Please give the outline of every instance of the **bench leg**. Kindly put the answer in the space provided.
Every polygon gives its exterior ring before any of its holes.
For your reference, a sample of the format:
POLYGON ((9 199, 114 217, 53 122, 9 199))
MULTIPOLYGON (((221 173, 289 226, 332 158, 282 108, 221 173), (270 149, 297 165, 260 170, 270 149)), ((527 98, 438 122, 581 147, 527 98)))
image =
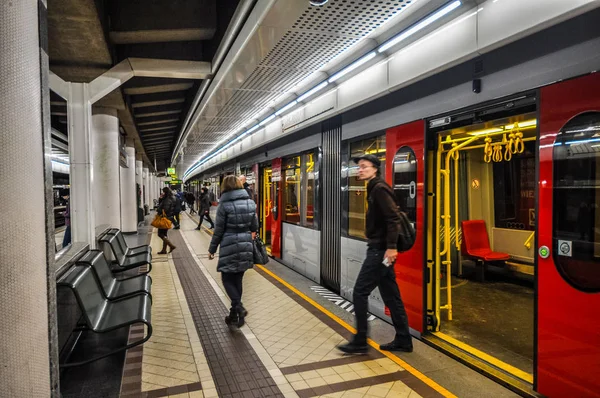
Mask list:
POLYGON ((485 282, 485 274, 487 266, 486 262, 482 260, 478 259, 476 262, 476 280, 481 283, 485 282))

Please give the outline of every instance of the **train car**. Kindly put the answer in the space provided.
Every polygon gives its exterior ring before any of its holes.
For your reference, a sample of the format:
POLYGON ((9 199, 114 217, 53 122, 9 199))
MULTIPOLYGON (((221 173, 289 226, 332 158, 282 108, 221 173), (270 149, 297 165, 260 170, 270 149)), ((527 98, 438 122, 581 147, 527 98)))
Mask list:
MULTIPOLYGON (((271 256, 304 276, 351 301, 353 286, 366 253, 365 218, 367 203, 365 183, 356 179, 357 167, 351 160, 355 155, 374 154, 382 160, 381 173, 394 190, 397 201, 417 232, 412 247, 399 255, 394 269, 414 335, 523 395, 600 397, 600 322, 595 315, 600 305, 600 195, 600 77, 598 73, 600 41, 598 32, 577 30, 599 15, 596 11, 492 52, 483 58, 431 76, 403 90, 364 102, 349 112, 327 118, 294 134, 245 153, 230 161, 237 171, 245 175, 256 196, 261 238, 268 244, 271 256), (543 47, 544 35, 567 42, 543 47), (482 94, 478 76, 482 63, 487 66, 482 94), (564 39, 569 31, 580 38, 564 39), (520 59, 511 58, 518 49, 520 59)), ((391 321, 377 289, 370 297, 370 312, 385 320, 391 321)), ((212 168, 194 178, 217 180, 228 172, 212 168)))

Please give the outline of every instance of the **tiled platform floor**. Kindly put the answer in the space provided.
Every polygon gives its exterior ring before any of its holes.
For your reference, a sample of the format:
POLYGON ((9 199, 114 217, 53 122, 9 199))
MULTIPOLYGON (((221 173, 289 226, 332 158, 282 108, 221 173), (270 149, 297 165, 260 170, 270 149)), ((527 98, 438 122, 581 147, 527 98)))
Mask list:
MULTIPOLYGON (((346 328, 300 296, 266 270, 258 267, 247 272, 244 279, 244 304, 248 311, 247 324, 238 331, 232 331, 223 323, 230 302, 225 295, 216 268, 217 260, 207 260, 207 248, 211 237, 204 231, 195 231, 195 223, 184 215, 181 230, 169 232, 170 239, 179 247, 171 256, 154 255, 152 276, 153 280, 153 314, 154 335, 133 358, 134 365, 140 356, 142 373, 139 391, 130 393, 142 396, 162 396, 193 397, 197 396, 248 397, 276 396, 295 397, 436 397, 452 395, 440 387, 436 390, 381 353, 373 349, 366 356, 342 356, 335 346, 345 341, 351 334, 346 328)), ((153 247, 158 248, 160 242, 154 233, 152 240, 153 247)))

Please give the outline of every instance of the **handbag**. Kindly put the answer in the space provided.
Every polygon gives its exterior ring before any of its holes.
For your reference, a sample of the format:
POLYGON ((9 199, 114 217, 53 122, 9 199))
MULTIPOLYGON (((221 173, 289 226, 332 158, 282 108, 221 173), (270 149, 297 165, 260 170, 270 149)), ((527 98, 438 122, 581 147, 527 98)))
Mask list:
POLYGON ((267 253, 266 248, 262 240, 257 236, 253 241, 253 245, 254 263, 257 264, 264 265, 270 260, 267 253))
POLYGON ((166 215, 164 211, 164 209, 162 213, 163 214, 157 214, 151 224, 153 226, 158 229, 171 229, 172 227, 172 223, 166 215))

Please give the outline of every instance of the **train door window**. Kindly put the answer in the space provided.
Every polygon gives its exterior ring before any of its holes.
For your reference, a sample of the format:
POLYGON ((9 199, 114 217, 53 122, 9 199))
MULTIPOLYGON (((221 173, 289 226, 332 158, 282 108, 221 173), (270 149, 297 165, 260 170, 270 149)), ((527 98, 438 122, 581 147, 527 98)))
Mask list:
POLYGON ((393 161, 393 187, 397 202, 400 207, 401 211, 405 212, 412 225, 416 230, 417 192, 417 160, 414 152, 410 147, 404 146, 399 149, 395 155, 393 161))
POLYGON ((513 154, 511 161, 495 162, 493 166, 494 196, 494 215, 495 227, 499 228, 525 230, 533 231, 535 227, 535 188, 536 183, 535 172, 535 142, 526 142, 524 152, 513 154))
POLYGON ((284 191, 283 204, 284 208, 283 217, 283 221, 295 224, 300 224, 300 209, 301 175, 301 160, 300 156, 295 156, 284 160, 284 191))
MULTIPOLYGON (((367 204, 367 189, 366 191, 367 182, 358 180, 358 165, 352 161, 348 161, 348 235, 364 239, 366 238, 365 231, 367 204)), ((372 154, 378 157, 381 161, 380 174, 385 177, 385 155, 386 151, 385 142, 385 135, 359 141, 350 144, 350 159, 366 154, 372 154)))
POLYGON ((315 227, 316 188, 315 177, 317 169, 315 160, 316 154, 311 152, 302 155, 303 174, 302 183, 302 200, 301 198, 302 206, 302 224, 308 227, 315 227))
POLYGON ((583 291, 594 292, 600 291, 600 112, 589 112, 577 116, 567 123, 558 133, 553 151, 553 250, 555 263, 561 274, 572 286, 583 291))

